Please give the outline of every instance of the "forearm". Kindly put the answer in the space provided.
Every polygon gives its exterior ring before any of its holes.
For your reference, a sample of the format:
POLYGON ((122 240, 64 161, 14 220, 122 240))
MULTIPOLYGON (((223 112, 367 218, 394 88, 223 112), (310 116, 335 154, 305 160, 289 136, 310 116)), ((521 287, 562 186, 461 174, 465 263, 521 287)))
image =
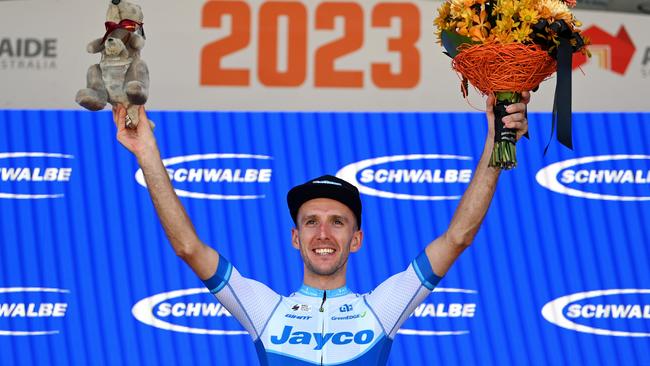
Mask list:
POLYGON ((460 202, 455 212, 448 229, 445 235, 450 242, 455 245, 466 246, 470 245, 479 229, 487 212, 495 192, 501 169, 488 167, 489 160, 493 146, 493 142, 489 136, 480 160, 477 166, 473 177, 460 202))
POLYGON ((426 249, 426 253, 435 274, 443 277, 456 260, 472 242, 486 214, 495 191, 500 169, 487 167, 493 145, 492 138, 488 137, 483 153, 475 171, 474 175, 457 208, 447 231, 428 245, 426 249))
POLYGON ((201 242, 189 217, 173 188, 166 169, 161 160, 157 146, 138 154, 138 162, 142 170, 154 206, 168 239, 177 255, 190 265, 197 275, 203 279, 209 278, 216 269, 218 257, 214 251, 201 242))
MULTIPOLYGON (((492 168, 488 166, 494 145, 495 128, 494 123, 495 117, 493 108, 495 103, 494 96, 488 96, 486 103, 486 113, 488 124, 488 132, 483 152, 475 170, 474 175, 455 212, 447 231, 428 245, 426 249, 426 253, 435 274, 439 276, 444 276, 451 266, 460 255, 473 241, 484 219, 494 195, 500 173, 500 168, 492 168)), ((510 104, 507 108, 508 115, 497 123, 503 123, 505 127, 517 130, 517 139, 527 132, 528 128, 526 116, 526 105, 530 99, 530 94, 523 91, 521 103, 510 104)))

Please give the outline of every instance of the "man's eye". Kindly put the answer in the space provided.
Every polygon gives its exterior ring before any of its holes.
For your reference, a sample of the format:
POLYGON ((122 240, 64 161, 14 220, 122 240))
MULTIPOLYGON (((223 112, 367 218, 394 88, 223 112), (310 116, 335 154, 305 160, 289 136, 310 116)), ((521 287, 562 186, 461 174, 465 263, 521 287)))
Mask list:
POLYGON ((316 220, 311 219, 309 220, 308 220, 304 223, 307 225, 312 225, 316 224, 316 220))
POLYGON ((334 224, 337 225, 343 225, 343 221, 338 219, 336 219, 335 221, 334 219, 334 224))

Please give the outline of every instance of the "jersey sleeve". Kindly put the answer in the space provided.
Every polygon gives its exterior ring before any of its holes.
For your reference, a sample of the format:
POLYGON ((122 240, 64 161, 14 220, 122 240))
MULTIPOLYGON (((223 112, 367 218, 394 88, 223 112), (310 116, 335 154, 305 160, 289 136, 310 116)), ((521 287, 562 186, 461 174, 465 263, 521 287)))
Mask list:
POLYGON ((232 265, 226 258, 220 255, 218 267, 214 275, 209 279, 203 281, 205 285, 224 307, 238 320, 251 336, 254 341, 258 339, 271 316, 273 312, 281 301, 281 296, 265 285, 257 281, 243 277, 232 265))
POLYGON ((390 277, 365 296, 367 304, 381 324, 386 335, 392 339, 417 306, 425 300, 442 278, 434 274, 429 261, 423 250, 411 263, 406 270, 390 277))

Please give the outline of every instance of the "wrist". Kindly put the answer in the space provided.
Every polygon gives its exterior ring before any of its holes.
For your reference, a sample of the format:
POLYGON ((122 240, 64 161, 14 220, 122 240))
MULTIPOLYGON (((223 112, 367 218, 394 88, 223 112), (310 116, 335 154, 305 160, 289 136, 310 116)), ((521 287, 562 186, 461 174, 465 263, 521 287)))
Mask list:
POLYGON ((160 153, 156 143, 154 142, 153 144, 145 146, 145 147, 135 152, 134 153, 140 165, 146 164, 148 162, 154 160, 160 160, 160 153))

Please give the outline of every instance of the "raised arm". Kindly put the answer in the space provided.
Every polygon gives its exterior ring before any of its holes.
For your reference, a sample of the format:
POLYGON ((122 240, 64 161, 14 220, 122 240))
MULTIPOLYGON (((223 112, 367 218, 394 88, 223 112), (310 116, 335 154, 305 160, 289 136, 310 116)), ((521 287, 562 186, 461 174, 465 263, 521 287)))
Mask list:
MULTIPOLYGON (((447 231, 428 245, 426 249, 426 253, 434 273, 440 277, 444 276, 451 266, 460 255, 473 241, 486 214, 492 200, 500 173, 500 169, 487 167, 494 143, 494 114, 493 110, 494 98, 490 96, 486 103, 486 112, 488 123, 488 133, 483 152, 472 179, 459 204, 452 219, 447 231)), ((522 95, 522 102, 510 105, 507 110, 509 116, 504 119, 505 127, 518 129, 517 140, 528 131, 526 115, 526 107, 531 95, 525 91, 522 95)))
POLYGON ((201 242, 190 219, 172 187, 167 171, 163 164, 151 124, 147 117, 143 105, 139 110, 139 123, 136 129, 129 129, 125 128, 126 109, 120 106, 113 110, 115 122, 118 128, 117 139, 122 145, 135 155, 144 175, 148 190, 159 218, 167 236, 176 254, 188 264, 201 280, 206 280, 215 274, 220 256, 215 250, 201 242))

